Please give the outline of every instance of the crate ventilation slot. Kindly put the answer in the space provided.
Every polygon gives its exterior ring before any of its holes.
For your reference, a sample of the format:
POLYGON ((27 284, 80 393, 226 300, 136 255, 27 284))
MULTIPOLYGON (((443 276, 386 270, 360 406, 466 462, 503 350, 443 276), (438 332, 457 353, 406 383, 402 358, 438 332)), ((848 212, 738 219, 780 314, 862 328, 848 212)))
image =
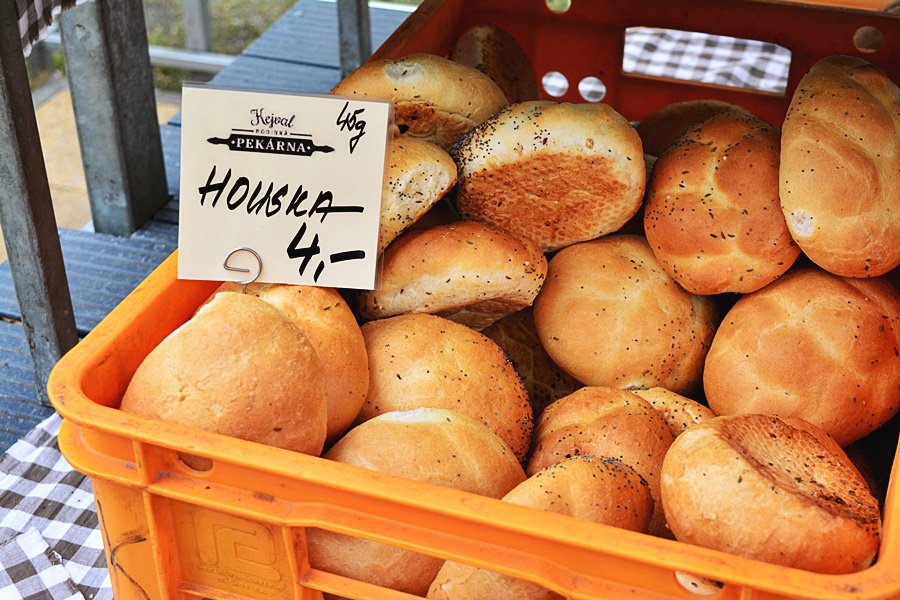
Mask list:
POLYGON ((685 81, 710 85, 746 89, 781 95, 785 95, 792 52, 784 47, 768 42, 679 30, 644 27, 626 28, 623 71, 628 74, 685 81))

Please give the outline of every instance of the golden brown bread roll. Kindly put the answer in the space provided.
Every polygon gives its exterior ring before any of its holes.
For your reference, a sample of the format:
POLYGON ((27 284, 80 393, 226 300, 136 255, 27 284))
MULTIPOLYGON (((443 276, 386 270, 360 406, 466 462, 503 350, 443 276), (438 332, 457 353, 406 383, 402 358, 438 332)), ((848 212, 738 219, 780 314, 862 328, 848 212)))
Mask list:
POLYGON ((251 295, 222 292, 200 309, 190 320, 167 336, 143 361, 132 378, 122 400, 121 409, 136 414, 317 456, 323 448, 326 435, 327 403, 322 365, 312 346, 292 321, 276 308, 251 295))
POLYGON ((401 134, 433 142, 448 150, 460 136, 507 105, 507 99, 494 81, 476 69, 430 54, 414 54, 403 58, 368 61, 331 89, 333 94, 390 100, 394 101, 394 118, 401 134))
MULTIPOLYGON (((328 459, 403 478, 435 484, 499 499, 526 478, 521 467, 507 446, 485 426, 473 419, 454 411, 423 408, 414 410, 386 413, 355 427, 325 454, 328 459)), ((441 566, 443 560, 395 547, 319 529, 306 529, 310 564, 314 568, 413 594, 424 595, 441 566)))
POLYGON ((679 393, 689 393, 700 382, 704 359, 715 329, 714 307, 711 298, 691 295, 676 284, 658 264, 646 241, 636 236, 616 235, 571 246, 557 253, 550 262, 547 279, 534 305, 534 318, 538 334, 546 351, 559 366, 584 384, 632 389, 663 387, 679 393))
POLYGON ((535 429, 534 448, 525 472, 531 475, 548 466, 571 456, 584 455, 613 458, 630 467, 647 481, 656 504, 649 531, 656 535, 666 535, 665 520, 659 500, 659 474, 664 456, 672 442, 673 436, 661 415, 645 400, 627 391, 603 387, 585 387, 549 405, 540 416, 535 429))
POLYGON ((547 271, 547 260, 534 243, 481 223, 461 221, 423 230, 410 230, 401 235, 383 254, 381 288, 360 294, 360 313, 366 318, 382 318, 406 313, 419 312, 436 314, 478 329, 485 327, 501 317, 531 305, 542 285, 547 271))
POLYGON ((455 164, 449 154, 439 146, 428 141, 399 137, 392 142, 385 185, 382 196, 378 249, 381 253, 403 230, 415 223, 455 185, 457 177, 455 164))
POLYGON ((827 432, 843 447, 881 426, 900 409, 900 297, 895 289, 881 278, 862 280, 838 277, 817 269, 800 269, 787 274, 762 290, 742 297, 726 315, 713 341, 705 364, 704 385, 709 406, 718 414, 757 413, 803 418, 827 432))
POLYGON ((450 60, 475 68, 488 76, 497 83, 510 103, 540 99, 540 90, 530 60, 514 37, 507 32, 493 25, 485 24, 471 27, 458 38, 450 54, 450 60))
POLYGON ((535 240, 544 251, 554 250, 615 231, 622 227, 640 206, 645 186, 645 169, 640 139, 627 121, 606 104, 575 104, 538 101, 513 105, 476 127, 460 140, 451 153, 458 164, 459 178, 457 201, 462 217, 489 223, 514 234, 535 240))
POLYGON ((633 390, 633 392, 645 400, 658 411, 669 427, 671 434, 675 437, 694 425, 707 421, 717 416, 711 409, 693 400, 661 387, 642 390, 633 390))
POLYGON ((523 461, 530 447, 533 419, 526 392, 519 377, 500 348, 485 336, 469 328, 436 316, 424 314, 410 314, 367 323, 361 327, 368 353, 371 376, 366 401, 358 417, 360 423, 386 412, 426 407, 456 410, 484 423, 508 445, 519 460, 523 461))
POLYGON ((848 573, 862 570, 871 563, 878 549, 880 530, 878 506, 858 472, 840 448, 828 436, 797 423, 801 420, 762 415, 723 416, 690 428, 676 439, 666 456, 662 470, 662 497, 669 526, 678 540, 758 560, 821 573, 848 573))
POLYGON ((661 156, 676 139, 693 127, 711 117, 727 112, 733 112, 738 114, 751 115, 745 109, 729 103, 713 100, 692 100, 668 104, 649 115, 636 125, 636 130, 640 137, 644 151, 653 156, 661 156))
POLYGON ((880 69, 856 57, 836 56, 823 59, 814 65, 797 86, 783 125, 781 152, 780 194, 783 211, 791 234, 805 254, 819 266, 837 275, 853 277, 874 277, 888 272, 900 263, 900 211, 896 208, 900 194, 900 90, 880 69))
MULTIPOLYGON (((247 286, 246 292, 263 300, 278 309, 294 322, 312 346, 321 363, 325 382, 325 393, 328 409, 326 442, 334 441, 349 429, 363 405, 369 383, 369 370, 365 344, 360 328, 350 308, 337 291, 331 288, 277 284, 264 284, 252 283, 247 286)), ((241 284, 226 282, 219 287, 217 292, 242 292, 241 284)))
POLYGON ((763 287, 788 270, 801 252, 790 235, 780 207, 778 178, 780 145, 778 130, 749 114, 725 111, 688 130, 656 161, 644 208, 644 228, 647 239, 662 268, 684 288, 693 294, 746 293, 763 287))
POLYGON ((483 330, 483 334, 493 340, 507 355, 526 388, 534 414, 539 415, 548 404, 573 392, 583 385, 558 367, 547 354, 540 342, 534 323, 532 308, 528 307, 501 319, 483 330))
MULTIPOLYGON (((506 502, 635 531, 646 531, 653 508, 653 501, 647 483, 629 467, 611 459, 577 456, 556 463, 537 473, 518 485, 501 499, 506 502)), ((431 585, 427 598, 434 600, 466 600, 470 599, 515 600, 556 600, 564 598, 539 585, 494 572, 447 560, 441 568, 431 585)))

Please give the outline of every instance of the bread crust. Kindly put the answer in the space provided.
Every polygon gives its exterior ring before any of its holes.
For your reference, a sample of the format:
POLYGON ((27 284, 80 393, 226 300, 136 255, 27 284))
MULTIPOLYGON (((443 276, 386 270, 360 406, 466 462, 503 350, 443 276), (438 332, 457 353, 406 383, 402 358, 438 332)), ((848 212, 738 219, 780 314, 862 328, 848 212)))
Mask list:
POLYGON ((673 143, 655 164, 644 209, 644 230, 655 255, 666 272, 684 288, 693 294, 746 293, 760 289, 788 270, 801 252, 791 237, 781 209, 778 184, 780 141, 778 130, 749 114, 723 112, 690 129, 673 143))
POLYGON ((525 388, 503 351, 491 340, 472 329, 436 316, 424 314, 410 314, 367 323, 362 327, 371 371, 370 384, 365 403, 358 416, 359 424, 386 412, 426 407, 456 410, 482 422, 504 441, 520 461, 524 461, 531 444, 533 417, 525 388))
POLYGON ((519 236, 534 239, 545 252, 617 231, 640 207, 645 187, 645 167, 640 139, 627 120, 605 104, 575 104, 538 101, 515 104, 475 128, 460 140, 451 153, 458 165, 459 178, 457 202, 462 217, 489 223, 519 236))
POLYGON ((542 285, 547 271, 547 260, 534 242, 477 222, 461 221, 427 229, 407 231, 385 250, 383 259, 381 285, 379 289, 360 294, 360 313, 367 318, 381 318, 413 312, 432 313, 481 330, 501 317, 531 305, 542 285))
POLYGON ((150 352, 135 372, 122 399, 121 410, 133 413, 307 454, 319 455, 326 437, 327 407, 323 369, 316 352, 294 323, 274 307, 250 295, 223 292, 214 298, 187 322, 168 336, 150 352))
POLYGON ((749 558, 821 573, 852 573, 868 567, 877 552, 881 526, 878 505, 861 476, 843 452, 827 435, 814 433, 788 419, 756 414, 720 417, 688 429, 673 442, 662 467, 661 492, 668 523, 678 540, 749 558))
POLYGON ((668 425, 673 436, 676 437, 694 425, 705 422, 717 416, 711 409, 696 401, 661 387, 642 390, 634 390, 632 391, 653 406, 668 425))
POLYGON ((584 384, 632 389, 664 387, 678 393, 689 394, 701 381, 704 360, 715 330, 716 314, 711 297, 691 295, 675 283, 660 266, 645 240, 636 236, 619 234, 574 245, 560 251, 550 261, 547 280, 534 304, 535 325, 543 346, 555 363, 584 384))
POLYGON ((636 125, 636 129, 641 139, 644 152, 655 157, 659 157, 682 135, 698 124, 716 115, 728 112, 732 112, 737 114, 750 115, 748 111, 738 106, 728 103, 715 100, 692 100, 667 104, 648 116, 636 125))
POLYGON ((841 276, 865 278, 885 274, 900 264, 900 211, 896 208, 900 194, 900 90, 881 70, 861 59, 844 56, 824 58, 814 65, 797 86, 783 125, 781 153, 780 193, 782 207, 791 234, 805 254, 820 267, 841 276))
POLYGON ((830 434, 840 445, 845 446, 878 428, 900 410, 900 295, 883 277, 867 280, 838 277, 816 268, 794 270, 760 291, 742 297, 726 315, 716 334, 707 357, 704 374, 704 387, 710 407, 718 414, 757 413, 803 418, 830 434))
POLYGON ((540 91, 531 62, 526 54, 515 38, 509 33, 493 25, 484 24, 471 27, 458 38, 450 54, 450 59, 461 64, 474 68, 488 76, 497 83, 510 103, 540 99, 540 91))
POLYGON ((507 105, 508 101, 496 83, 478 70, 435 55, 420 53, 397 59, 387 59, 366 62, 331 89, 333 94, 390 100, 394 101, 394 120, 403 135, 433 142, 448 150, 461 135, 507 105))

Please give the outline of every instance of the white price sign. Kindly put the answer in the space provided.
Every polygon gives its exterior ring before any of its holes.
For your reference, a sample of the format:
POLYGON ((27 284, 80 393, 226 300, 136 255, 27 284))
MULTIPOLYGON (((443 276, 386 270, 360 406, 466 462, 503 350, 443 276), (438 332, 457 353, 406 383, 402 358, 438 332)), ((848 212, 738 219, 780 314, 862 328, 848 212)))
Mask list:
MULTIPOLYGON (((363 289, 376 287, 378 229, 391 103, 330 96, 306 96, 221 89, 205 86, 183 87, 178 274, 179 279, 233 280, 236 276, 224 267, 225 259, 237 248, 251 248, 263 263, 257 281, 363 289)), ((255 261, 242 263, 236 254, 234 262, 256 271, 255 261)))

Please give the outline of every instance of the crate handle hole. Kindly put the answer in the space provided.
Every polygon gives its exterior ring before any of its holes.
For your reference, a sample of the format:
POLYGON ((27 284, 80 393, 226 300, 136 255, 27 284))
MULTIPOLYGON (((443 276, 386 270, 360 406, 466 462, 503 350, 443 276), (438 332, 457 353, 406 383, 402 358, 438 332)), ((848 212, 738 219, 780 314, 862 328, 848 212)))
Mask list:
POLYGON ((199 473, 207 473, 212 470, 214 464, 212 459, 192 454, 182 452, 178 452, 177 455, 179 461, 186 467, 192 471, 199 473))
POLYGON ((589 76, 582 79, 578 85, 578 90, 583 99, 593 103, 600 102, 606 96, 607 88, 603 81, 597 77, 589 76))
POLYGON ((717 595, 724 589, 725 584, 719 581, 681 571, 675 571, 674 574, 677 582, 687 591, 696 597, 701 598, 709 598, 717 595))
POLYGON ((570 9, 572 4, 572 0, 545 0, 545 4, 550 11, 557 14, 561 14, 566 12, 570 9))
POLYGON ((872 53, 878 51, 882 46, 884 39, 881 31, 875 27, 869 26, 862 26, 855 31, 853 38, 853 42, 856 49, 861 52, 866 53, 872 53))
POLYGON ((544 91, 549 95, 553 97, 562 97, 569 91, 569 82, 565 75, 557 71, 551 71, 544 74, 541 81, 544 91))

